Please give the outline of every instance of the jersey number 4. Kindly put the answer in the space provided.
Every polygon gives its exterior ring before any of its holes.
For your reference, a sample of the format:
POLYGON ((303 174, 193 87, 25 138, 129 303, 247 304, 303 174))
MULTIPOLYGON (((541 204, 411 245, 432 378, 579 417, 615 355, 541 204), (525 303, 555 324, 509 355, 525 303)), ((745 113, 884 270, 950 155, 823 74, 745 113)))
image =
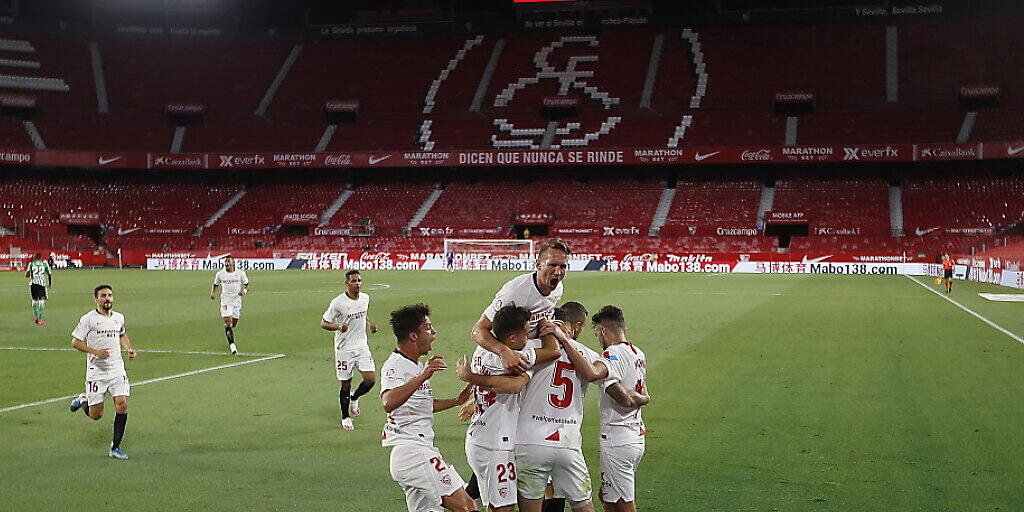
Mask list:
POLYGON ((564 373, 574 371, 574 367, 571 363, 562 361, 557 361, 555 371, 551 385, 552 388, 562 388, 561 395, 554 393, 549 394, 549 402, 553 407, 561 409, 567 408, 572 402, 574 388, 573 381, 568 378, 564 373))

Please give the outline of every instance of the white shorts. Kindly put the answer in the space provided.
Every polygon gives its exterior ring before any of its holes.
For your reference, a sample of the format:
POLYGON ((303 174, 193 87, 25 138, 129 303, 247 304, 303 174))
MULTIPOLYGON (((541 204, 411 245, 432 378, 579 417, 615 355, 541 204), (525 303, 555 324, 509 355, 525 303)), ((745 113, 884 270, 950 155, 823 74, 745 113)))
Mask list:
POLYGON ((355 348, 335 348, 335 358, 337 377, 339 381, 344 381, 351 380, 355 371, 361 371, 375 372, 375 364, 368 346, 364 344, 355 348))
POLYGON ((466 442, 466 453, 469 464, 477 478, 480 495, 483 505, 498 508, 515 505, 517 501, 517 474, 515 462, 515 455, 513 450, 493 450, 466 442))
POLYGON ((85 393, 87 397, 88 403, 91 406, 103 403, 105 393, 112 397, 123 396, 130 396, 130 385, 128 380, 126 374, 108 379, 85 382, 85 393))
POLYGON ((616 446, 608 446, 601 444, 601 480, 600 497, 602 502, 613 503, 618 501, 635 502, 635 474, 645 451, 645 444, 632 444, 616 446))
POLYGON ((592 493, 591 482, 584 456, 581 450, 569 448, 562 448, 534 445, 517 445, 515 449, 518 478, 518 493, 526 499, 540 499, 544 497, 545 489, 550 477, 555 497, 563 497, 573 502, 590 501, 592 493))
POLYGON ((223 319, 223 317, 230 317, 236 319, 238 319, 242 310, 242 305, 241 300, 237 302, 229 303, 222 303, 220 307, 220 315, 223 319))
POLYGON ((430 446, 410 444, 396 446, 392 449, 390 457, 390 472, 392 477, 401 487, 405 493, 408 510, 412 512, 443 512, 442 498, 451 495, 464 487, 465 483, 453 467, 446 463, 437 448, 430 446))

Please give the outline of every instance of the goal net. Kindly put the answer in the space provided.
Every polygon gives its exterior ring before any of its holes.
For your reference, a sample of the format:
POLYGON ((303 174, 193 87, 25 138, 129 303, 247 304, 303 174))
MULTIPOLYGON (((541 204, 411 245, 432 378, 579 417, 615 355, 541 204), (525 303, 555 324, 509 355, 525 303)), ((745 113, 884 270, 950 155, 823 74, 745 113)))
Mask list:
POLYGON ((533 240, 495 239, 444 239, 444 258, 448 270, 485 270, 495 268, 493 263, 503 260, 509 262, 513 261, 530 262, 535 259, 535 246, 533 240))

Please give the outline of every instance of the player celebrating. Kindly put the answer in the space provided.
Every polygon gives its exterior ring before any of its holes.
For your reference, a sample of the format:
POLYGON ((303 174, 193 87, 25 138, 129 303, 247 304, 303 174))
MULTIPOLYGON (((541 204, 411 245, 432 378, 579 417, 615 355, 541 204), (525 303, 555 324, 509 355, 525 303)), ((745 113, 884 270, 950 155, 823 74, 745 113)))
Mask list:
POLYGON ((942 261, 943 271, 943 283, 946 293, 951 293, 954 269, 954 262, 948 253, 943 255, 942 261))
MULTIPOLYGON (((515 457, 516 431, 519 412, 519 393, 531 378, 527 374, 512 375, 504 366, 498 355, 477 346, 470 365, 462 358, 457 368, 460 379, 475 384, 475 411, 468 429, 466 439, 466 454, 478 483, 478 488, 482 501, 491 511, 511 512, 517 502, 515 457)), ((549 336, 557 327, 552 323, 546 323, 541 328, 545 341, 542 347, 526 347, 531 313, 522 307, 509 305, 502 307, 494 316, 493 335, 512 349, 520 352, 528 367, 557 359, 559 353, 554 336, 549 336)))
POLYGON ((646 389, 646 360, 644 352, 626 340, 626 326, 622 309, 608 304, 592 317, 596 336, 604 348, 603 359, 593 363, 578 352, 567 350, 567 354, 577 373, 586 381, 604 380, 602 386, 605 390, 600 399, 601 421, 600 435, 601 453, 601 500, 606 511, 635 512, 635 474, 645 449, 645 429, 640 408, 651 401, 646 389))
POLYGON ((222 287, 220 313, 223 318, 226 338, 231 354, 237 355, 238 351, 234 339, 233 328, 237 325, 242 308, 242 297, 249 292, 249 281, 245 272, 241 270, 236 270, 236 265, 233 257, 228 256, 223 259, 224 268, 216 273, 210 296, 211 300, 215 299, 215 295, 218 287, 222 287))
POLYGON ((119 459, 129 459, 120 448, 127 420, 128 398, 130 394, 130 387, 121 353, 122 346, 128 353, 129 359, 134 360, 137 355, 126 333, 124 315, 113 310, 113 293, 110 285, 99 285, 94 290, 95 309, 82 316, 77 326, 71 334, 73 347, 87 354, 86 392, 73 400, 69 409, 73 413, 82 408, 89 419, 100 420, 103 414, 104 393, 109 394, 114 399, 116 410, 111 447, 108 456, 119 459))
POLYGON ((514 305, 522 307, 530 311, 531 336, 535 335, 539 320, 552 318, 555 306, 563 294, 562 281, 565 277, 568 266, 568 256, 572 253, 567 243, 559 239, 549 239, 540 246, 535 273, 521 275, 507 282, 497 293, 472 330, 472 337, 479 346, 500 356, 506 369, 513 370, 518 373, 525 371, 525 364, 521 355, 496 339, 491 331, 495 313, 506 305, 514 305))
POLYGON ((469 399, 473 387, 467 384, 458 396, 452 399, 434 399, 430 379, 434 373, 448 368, 441 355, 431 356, 425 367, 419 360, 430 352, 437 333, 431 325, 429 306, 415 303, 392 312, 390 322, 399 345, 382 366, 381 398, 387 417, 382 434, 382 446, 392 447, 390 458, 390 471, 393 478, 404 490, 409 512, 440 511, 442 507, 451 511, 464 512, 477 510, 476 503, 465 491, 463 481, 454 468, 445 462, 439 450, 433 446, 434 433, 433 426, 434 413, 455 407, 469 399))
POLYGON ((37 253, 29 264, 25 276, 30 279, 30 289, 32 300, 32 308, 35 319, 34 322, 39 325, 45 325, 46 323, 44 318, 45 304, 47 297, 48 288, 52 286, 52 270, 49 264, 41 258, 41 254, 37 253))
POLYGON ((336 371, 338 379, 341 383, 339 398, 343 428, 347 430, 355 429, 351 416, 360 416, 358 399, 373 388, 375 381, 375 365, 368 344, 366 332, 368 327, 371 333, 377 333, 378 328, 367 316, 370 298, 367 293, 361 293, 362 278, 359 270, 349 270, 345 276, 346 292, 333 299, 322 317, 321 328, 330 331, 334 331, 336 371), (353 373, 357 368, 363 378, 355 393, 350 392, 353 373))
POLYGON ((574 330, 571 326, 581 326, 586 321, 586 310, 580 303, 568 302, 560 308, 567 317, 561 328, 553 331, 563 350, 559 358, 549 363, 536 365, 530 370, 531 378, 522 395, 515 450, 518 473, 519 511, 537 512, 541 510, 546 484, 551 480, 555 496, 568 499, 574 511, 589 512, 594 510, 591 501, 591 483, 581 446, 580 427, 583 419, 584 399, 587 382, 576 373, 567 352, 575 351, 591 362, 599 360, 600 355, 571 338, 578 336, 583 327, 574 330))

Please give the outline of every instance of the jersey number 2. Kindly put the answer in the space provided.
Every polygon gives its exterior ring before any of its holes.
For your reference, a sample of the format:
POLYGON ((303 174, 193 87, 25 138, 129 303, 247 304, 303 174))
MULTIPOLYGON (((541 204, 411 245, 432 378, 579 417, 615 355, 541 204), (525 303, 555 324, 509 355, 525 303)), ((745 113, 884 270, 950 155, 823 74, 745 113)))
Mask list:
POLYGON ((554 388, 563 388, 561 396, 555 393, 549 394, 549 403, 554 407, 562 409, 566 408, 571 404, 574 389, 573 382, 566 376, 562 372, 570 371, 574 371, 574 367, 571 363, 562 361, 557 361, 555 371, 551 385, 554 388))

